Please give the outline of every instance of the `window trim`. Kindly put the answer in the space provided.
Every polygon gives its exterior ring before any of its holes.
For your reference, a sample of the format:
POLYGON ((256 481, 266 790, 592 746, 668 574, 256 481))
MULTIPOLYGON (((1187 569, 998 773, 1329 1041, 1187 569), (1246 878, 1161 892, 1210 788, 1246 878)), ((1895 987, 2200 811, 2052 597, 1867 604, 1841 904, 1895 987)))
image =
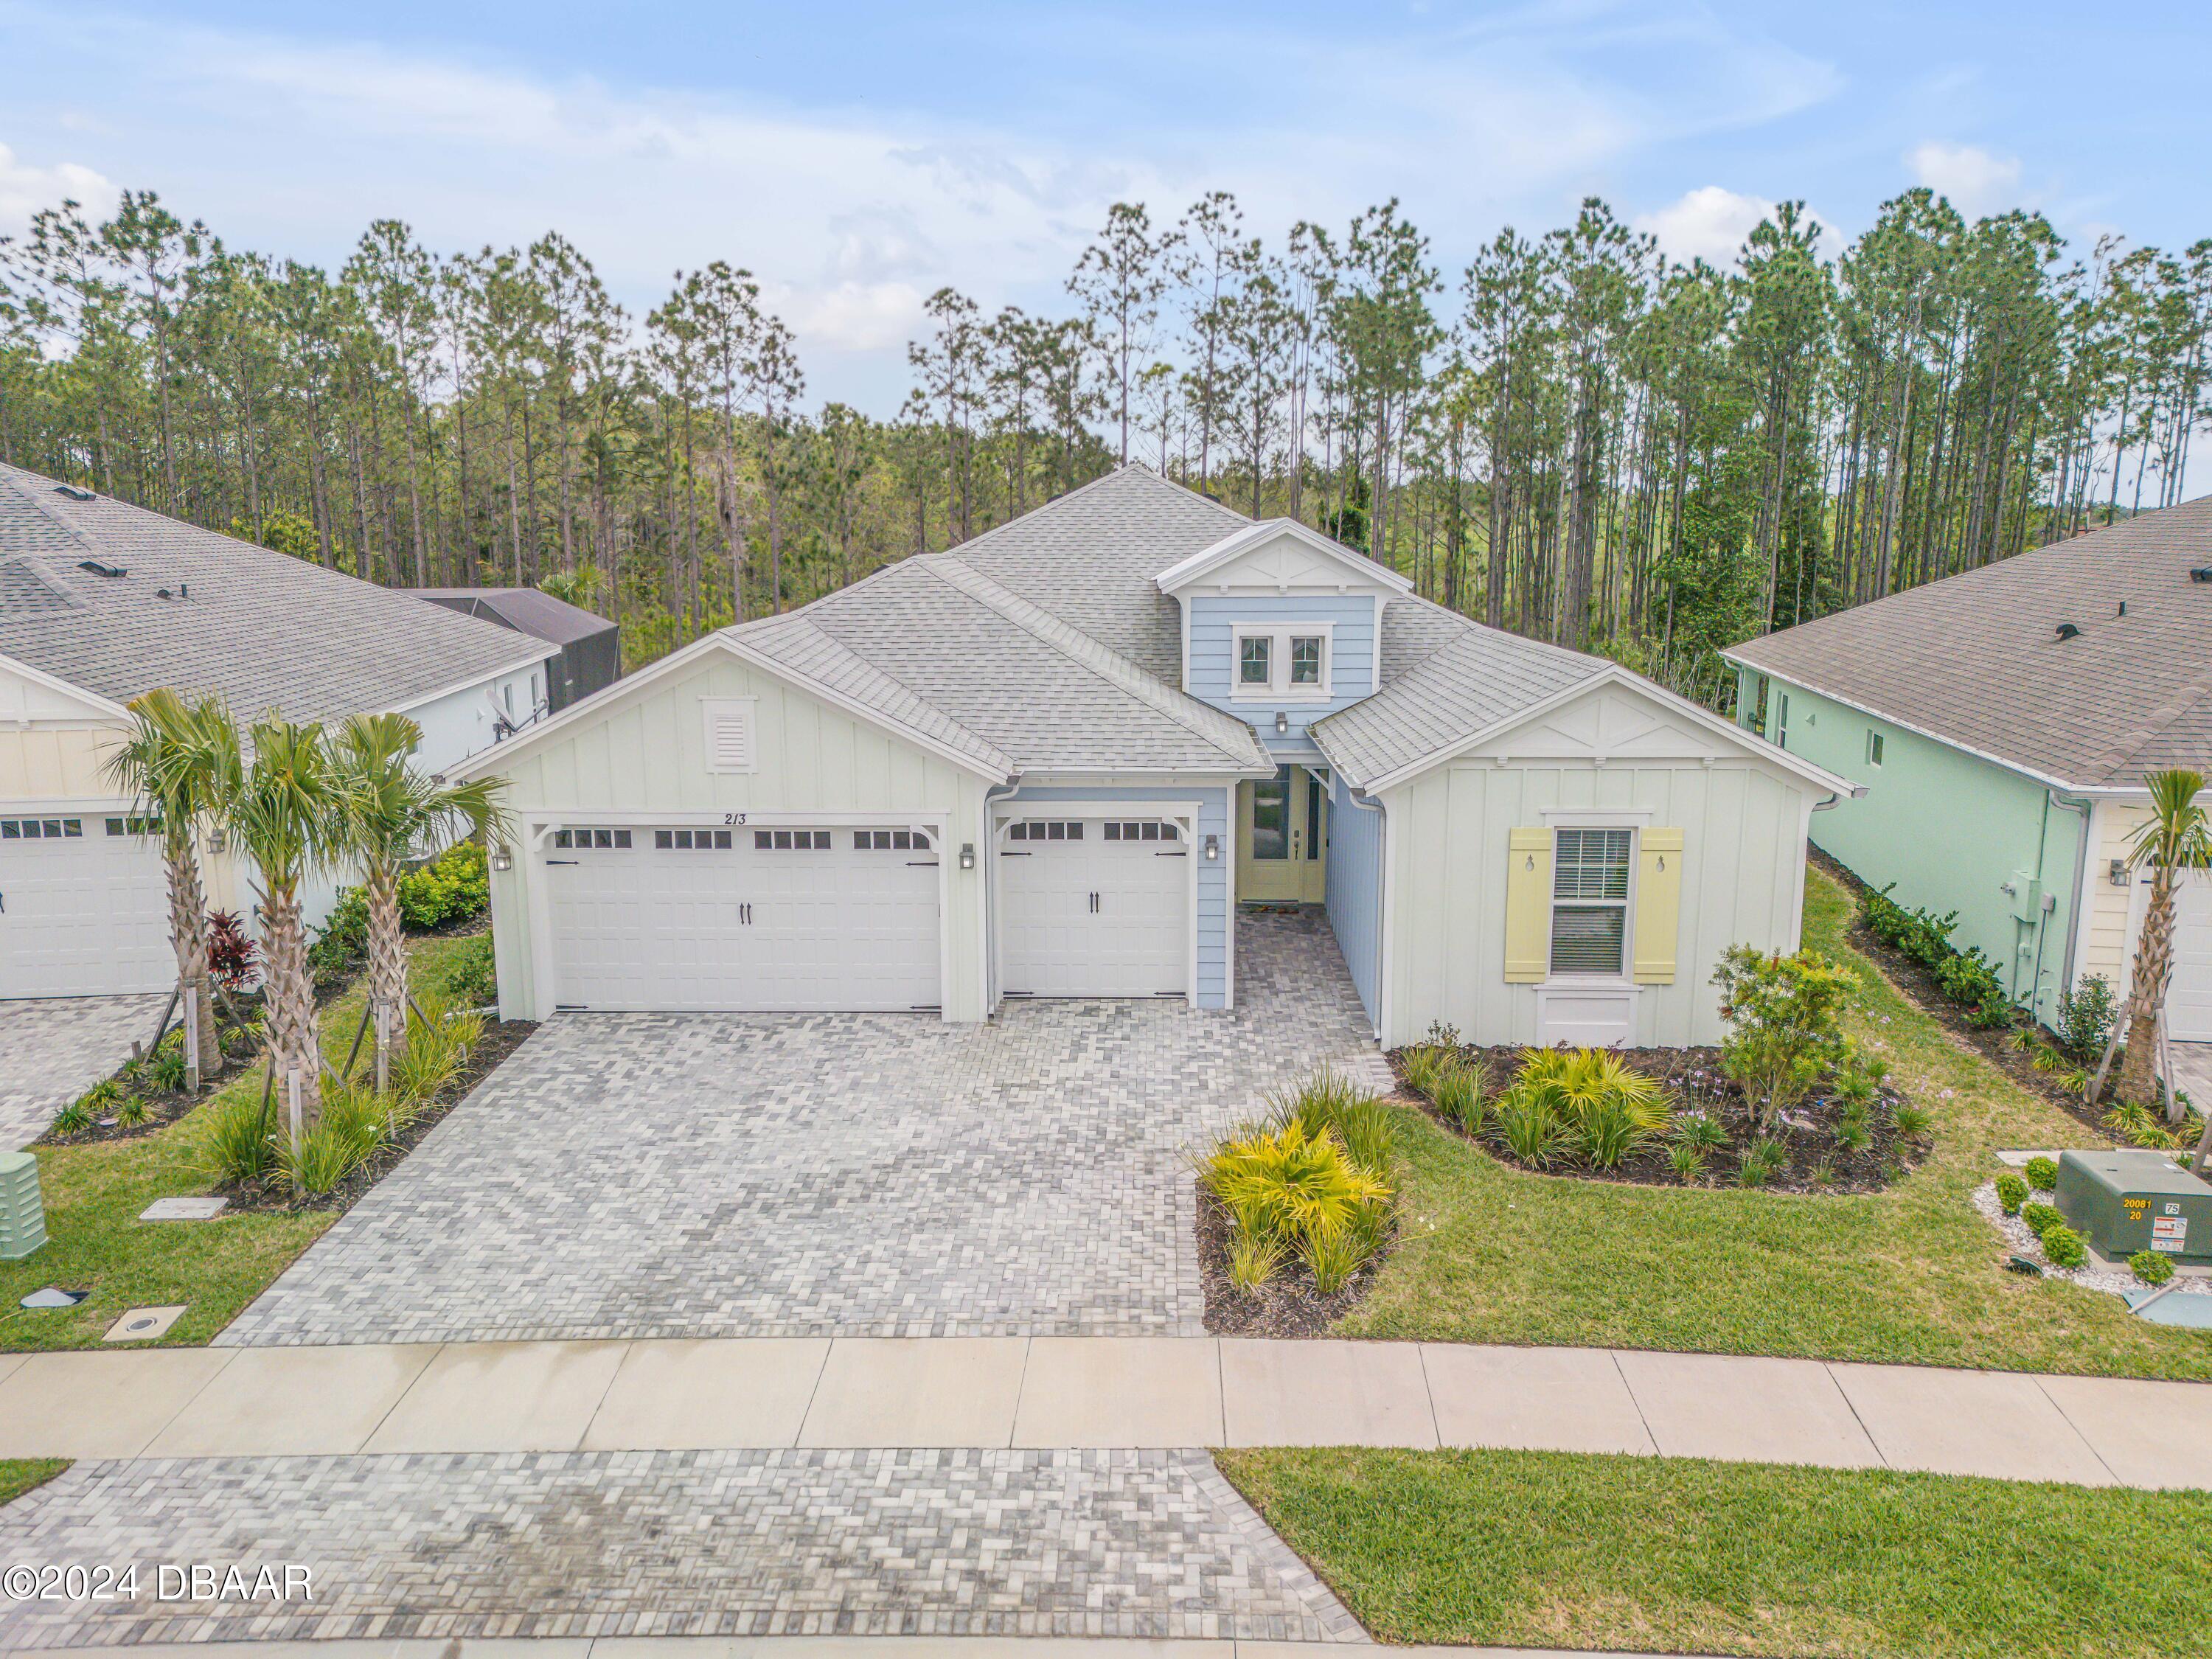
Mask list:
POLYGON ((1885 733, 1870 726, 1867 732, 1866 763, 1870 768, 1880 769, 1884 765, 1886 748, 1885 733))
POLYGON ((1332 701, 1334 665, 1334 621, 1277 622, 1233 622, 1231 626, 1230 700, 1281 703, 1319 703, 1332 701), (1321 640, 1321 677, 1317 684, 1295 685, 1290 681, 1292 640, 1314 638, 1321 640), (1264 684, 1245 683, 1242 678, 1244 641, 1260 637, 1269 640, 1269 680, 1264 684))
POLYGON ((1550 890, 1547 895, 1547 951, 1545 985, 1592 987, 1633 987, 1634 935, 1641 836, 1641 823, 1592 813, 1574 815, 1582 821, 1547 823, 1553 837, 1550 890), (1559 864, 1559 836, 1561 831, 1615 830, 1628 835, 1623 895, 1620 900, 1567 900, 1574 905, 1619 904, 1622 914, 1620 965, 1616 971, 1594 973, 1562 970, 1553 965, 1557 912, 1561 902, 1557 890, 1559 864))

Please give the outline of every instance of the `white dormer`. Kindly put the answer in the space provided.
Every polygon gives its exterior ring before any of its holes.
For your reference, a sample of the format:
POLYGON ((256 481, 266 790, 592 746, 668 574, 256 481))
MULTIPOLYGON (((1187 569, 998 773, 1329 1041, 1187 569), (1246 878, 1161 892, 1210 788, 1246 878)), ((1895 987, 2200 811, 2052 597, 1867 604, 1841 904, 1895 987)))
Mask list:
POLYGON ((1410 580, 1295 520, 1276 519, 1258 521, 1185 559, 1154 579, 1162 592, 1181 599, 1188 593, 1361 593, 1384 597, 1411 592, 1410 580))

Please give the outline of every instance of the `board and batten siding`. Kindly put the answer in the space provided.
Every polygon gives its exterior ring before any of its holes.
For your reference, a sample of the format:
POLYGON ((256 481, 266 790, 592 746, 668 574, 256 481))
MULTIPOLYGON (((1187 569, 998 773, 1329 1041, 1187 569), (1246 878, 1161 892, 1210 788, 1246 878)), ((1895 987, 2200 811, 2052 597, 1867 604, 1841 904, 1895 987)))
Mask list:
POLYGON ((1306 750, 1306 726, 1371 695, 1374 690, 1376 599, 1370 593, 1237 595, 1192 594, 1186 597, 1188 661, 1186 690, 1195 696, 1254 725, 1265 742, 1306 750), (1236 697, 1234 629, 1242 623, 1294 627, 1304 623, 1328 624, 1330 696, 1328 701, 1289 702, 1267 696, 1236 697), (1279 708, 1288 716, 1288 737, 1278 739, 1273 720, 1279 708))
POLYGON ((1332 776, 1324 907, 1352 981, 1370 1022, 1377 1020, 1381 970, 1382 884, 1385 817, 1381 806, 1355 803, 1340 775, 1332 776))
POLYGON ((1231 783, 1196 784, 1181 778, 1147 780, 1108 776, 1093 782, 1045 775, 1035 783, 1025 781, 1015 793, 994 795, 993 807, 1042 808, 1055 804, 1190 800, 1200 804, 1192 857, 1196 860, 1196 947, 1194 1006, 1220 1010, 1231 1006, 1230 882, 1235 862, 1229 808, 1231 783), (1218 836, 1223 856, 1209 862, 1201 856, 1207 835, 1218 836))
MULTIPOLYGON (((945 817, 946 981, 941 988, 945 1019, 973 1021, 986 1017, 983 876, 958 867, 959 848, 985 842, 984 780, 750 664, 717 652, 668 679, 604 692, 605 705, 500 769, 508 781, 503 801, 518 819, 556 822, 562 811, 624 812, 649 823, 655 813, 819 813, 831 821, 843 814, 903 812, 945 817), (708 770, 702 698, 752 699, 757 771, 720 775, 708 770)), ((526 832, 511 872, 492 874, 495 942, 503 1015, 541 1019, 552 1012, 552 1000, 536 984, 536 950, 527 883, 542 876, 543 849, 532 849, 526 832)))

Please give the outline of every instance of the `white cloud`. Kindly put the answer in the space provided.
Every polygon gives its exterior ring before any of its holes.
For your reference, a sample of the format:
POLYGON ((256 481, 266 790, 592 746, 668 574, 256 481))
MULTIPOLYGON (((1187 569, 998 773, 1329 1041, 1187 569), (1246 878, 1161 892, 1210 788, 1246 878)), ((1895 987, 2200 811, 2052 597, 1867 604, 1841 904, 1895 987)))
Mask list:
POLYGON ((1982 147, 1929 141, 1915 147, 1904 159, 1917 181, 1948 199, 1961 213, 1971 219, 2018 206, 2024 201, 2020 187, 2022 167, 2018 158, 2001 155, 1982 147))
POLYGON ((1633 219, 1634 228, 1654 235, 1665 254, 1684 264, 1698 258, 1723 270, 1734 265, 1744 240, 1759 222, 1773 212, 1774 203, 1715 185, 1707 185, 1690 191, 1670 204, 1633 219))
POLYGON ((922 292, 908 283, 845 282, 826 289, 764 289, 764 298, 787 320, 802 347, 813 344, 840 351, 868 352, 899 346, 921 331, 924 301, 922 292))
POLYGON ((21 162, 9 146, 0 143, 0 235, 22 234, 37 212, 71 198, 80 203, 88 219, 95 222, 113 210, 120 192, 116 185, 93 168, 67 161, 45 168, 21 162))

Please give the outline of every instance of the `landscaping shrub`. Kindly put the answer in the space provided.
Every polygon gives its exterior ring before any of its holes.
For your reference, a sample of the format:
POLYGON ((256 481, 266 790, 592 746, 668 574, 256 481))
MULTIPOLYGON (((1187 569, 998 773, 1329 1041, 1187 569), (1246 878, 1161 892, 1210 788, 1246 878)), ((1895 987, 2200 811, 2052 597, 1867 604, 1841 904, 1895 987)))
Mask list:
POLYGON ((1694 1181, 1703 1173, 1707 1158, 1705 1151, 1692 1142, 1678 1138, 1670 1143, 1668 1149, 1668 1162, 1673 1173, 1686 1184, 1694 1181))
POLYGON ((1252 1237, 1295 1241, 1313 1236, 1331 1236, 1347 1228, 1359 1206, 1389 1197, 1389 1188, 1357 1166, 1332 1133, 1310 1134, 1295 1118, 1270 1131, 1263 1128, 1221 1145, 1201 1165, 1201 1177, 1210 1192, 1231 1212, 1241 1231, 1252 1237))
POLYGON ((1404 1052, 1401 1061, 1407 1086, 1416 1094, 1433 1101, 1437 1079, 1447 1061, 1445 1052, 1434 1046, 1425 1044, 1408 1048, 1404 1052))
POLYGON ((1680 1114, 1676 1120, 1674 1132, 1678 1139, 1707 1154, 1717 1150, 1727 1143, 1728 1136, 1725 1127, 1717 1119, 1702 1111, 1692 1110, 1680 1114))
POLYGON ((1739 1161, 1738 1184, 1748 1188, 1765 1187, 1778 1174, 1784 1163, 1784 1149, 1780 1142, 1771 1138, 1762 1138, 1744 1149, 1739 1161))
POLYGON ((2003 988, 1996 972, 1978 950, 1949 955, 1936 968, 1936 977, 1940 987, 1953 1001, 1972 1007, 1992 1000, 2004 1000, 2003 988))
POLYGON ((307 1195, 322 1196, 333 1191, 374 1152, 382 1136, 383 1117, 372 1103, 364 1104, 356 1094, 327 1084, 321 1116, 301 1138, 295 1149, 288 1133, 279 1131, 274 1137, 276 1168, 284 1178, 307 1195))
POLYGON ((360 887, 342 889, 331 910, 308 951, 309 966, 319 974, 336 974, 346 971, 367 952, 368 920, 366 892, 360 887))
POLYGON ((1248 1294, 1255 1292, 1273 1278, 1284 1258, 1281 1242, 1239 1231, 1231 1239, 1228 1252, 1228 1271, 1232 1285, 1248 1294))
POLYGON ((1932 1124, 1932 1113, 1927 1108, 1908 1103, 1898 1104, 1893 1115, 1893 1121, 1899 1134, 1908 1138, 1917 1138, 1926 1134, 1932 1124))
POLYGON ((2028 1184, 2038 1191, 2047 1192, 2055 1190, 2058 1176, 2058 1164, 2051 1158, 2038 1156, 2028 1159, 2023 1170, 2028 1184))
POLYGON ((1579 1128, 1595 1114, 1622 1115, 1647 1133, 1663 1129, 1670 1115, 1660 1086, 1653 1078, 1632 1067, 1611 1049, 1587 1048, 1545 1048, 1528 1056, 1516 1081, 1516 1087, 1546 1096, 1559 1121, 1579 1128))
POLYGON ((483 1022, 480 1014, 449 1011, 443 999, 433 995, 421 999, 419 1012, 410 1016, 401 1045, 392 1058, 389 1079, 393 1099, 386 1108, 396 1119, 388 1127, 394 1135, 459 1074, 470 1048, 481 1037, 483 1022))
POLYGON ((2063 1268, 2073 1269, 2081 1267, 2087 1262, 2087 1247, 2081 1236, 2070 1227, 2062 1224, 2050 1225, 2040 1233, 2039 1239, 2045 1254, 2053 1264, 2063 1268))
POLYGON ((493 940, 489 933, 463 940, 446 961, 438 988, 459 1007, 473 1010, 495 1005, 498 997, 493 940))
POLYGON ((259 1092, 240 1091, 210 1105, 199 1116, 204 1126, 199 1162, 215 1185, 238 1185, 258 1180, 273 1166, 274 1152, 263 1117, 259 1092))
POLYGON ((117 1106, 123 1096, 122 1085, 113 1078, 102 1079, 86 1091, 79 1097, 76 1103, 83 1108, 88 1118, 93 1118, 117 1106))
POLYGON ((1454 1062, 1448 1063, 1437 1075, 1432 1098, 1440 1114, 1469 1136, 1479 1133, 1487 1115, 1486 1077, 1480 1066, 1454 1062))
POLYGON ((1761 1123, 1769 1126, 1843 1061, 1848 1051, 1840 1021, 1842 1007, 1858 983, 1851 971, 1815 951, 1803 950, 1788 957, 1767 955, 1741 945, 1728 951, 1712 980, 1721 993, 1721 1013, 1731 1027, 1723 1044, 1723 1069, 1759 1104, 1761 1123))
POLYGON ((1872 1134, 1868 1106, 1863 1102, 1847 1103, 1839 1112, 1835 1132, 1837 1143, 1846 1150, 1856 1152, 1866 1150, 1871 1144, 1872 1134))
POLYGON ((1389 1174, 1394 1143, 1391 1111, 1382 1102, 1355 1086, 1345 1074, 1324 1064, 1292 1091, 1271 1095, 1271 1122, 1278 1126, 1296 1123, 1310 1140, 1331 1134, 1358 1168, 1379 1178, 1389 1174))
POLYGON ((1524 1091, 1516 1085, 1504 1096, 1496 1113, 1498 1127, 1514 1157, 1533 1168, 1547 1168, 1561 1148, 1562 1129, 1549 1100, 1540 1092, 1524 1091))
POLYGON ((1948 941, 1957 925, 1957 912, 1938 916, 1922 909, 1907 909, 1888 898, 1893 884, 1876 891, 1870 890, 1861 899, 1861 915, 1870 933, 1913 960, 1934 969, 1953 951, 1948 941))
POLYGON ((2153 1250, 2144 1250, 2135 1253, 2129 1259, 2129 1265, 2138 1280, 2148 1285, 2157 1286, 2169 1283, 2174 1278, 2175 1269, 2170 1256, 2153 1250))
POLYGON ((235 913, 216 909, 207 917, 210 968, 216 980, 227 990, 235 994, 249 988, 258 973, 258 948, 235 913))
POLYGON ((1350 1226, 1334 1235, 1308 1232, 1299 1242, 1299 1256, 1311 1275, 1316 1291, 1326 1296, 1339 1291, 1374 1254, 1374 1245, 1359 1231, 1350 1226))
POLYGON ((1569 1121, 1573 1149, 1594 1169, 1612 1170, 1656 1133, 1635 1116, 1626 1103, 1615 1097, 1589 1103, 1569 1121))
POLYGON ((489 903, 489 878, 484 848, 479 842, 469 840, 455 843, 428 863, 402 874, 398 882, 398 898, 404 927, 412 931, 425 930, 474 918, 483 914, 489 903))
POLYGON ((2003 1214, 2014 1217, 2019 1214, 2029 1192, 2027 1183, 2017 1175, 2008 1171, 1997 1176, 1995 1184, 1996 1194, 2003 1214))
POLYGON ((2160 1116, 2139 1103, 2123 1103, 2108 1110, 2101 1120, 2106 1127, 2130 1146, 2139 1149, 2169 1151, 2182 1144, 2182 1139, 2167 1128, 2160 1116))
POLYGON ((2118 1005, 2111 984, 2103 975, 2085 975, 2073 989, 2062 992, 2057 1010, 2057 1036, 2063 1050, 2082 1063, 2100 1058, 2118 1017, 2118 1005))
POLYGON ((64 1135, 80 1133, 91 1127, 94 1120, 82 1097, 67 1103, 54 1115, 50 1125, 50 1133, 64 1135))
POLYGON ((184 1032, 179 1027, 168 1033, 145 1062, 146 1076, 155 1086, 170 1092, 182 1091, 185 1087, 188 1079, 188 1068, 184 1049, 184 1032))
POLYGON ((125 1097, 116 1106, 116 1116, 118 1125, 128 1127, 137 1127, 147 1122, 150 1115, 150 1109, 143 1095, 133 1093, 125 1097))
POLYGON ((2039 1239, 2048 1229, 2063 1224, 2063 1216, 2053 1206, 2039 1201, 2029 1201, 2021 1210, 2021 1219, 2039 1239))

